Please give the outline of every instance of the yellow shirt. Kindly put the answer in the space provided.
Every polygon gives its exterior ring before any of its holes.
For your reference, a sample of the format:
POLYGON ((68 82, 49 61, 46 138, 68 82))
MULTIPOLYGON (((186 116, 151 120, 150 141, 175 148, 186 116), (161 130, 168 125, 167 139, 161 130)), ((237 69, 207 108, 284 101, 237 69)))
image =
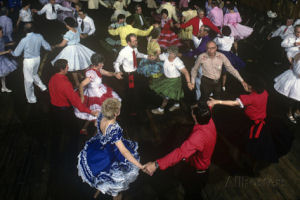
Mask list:
POLYGON ((151 26, 146 30, 142 30, 135 28, 134 28, 130 25, 126 25, 121 27, 120 27, 116 29, 110 29, 108 30, 109 34, 114 35, 119 35, 120 37, 122 47, 123 46, 127 46, 126 37, 128 35, 131 33, 136 34, 138 36, 145 36, 149 35, 153 28, 153 26, 151 26))

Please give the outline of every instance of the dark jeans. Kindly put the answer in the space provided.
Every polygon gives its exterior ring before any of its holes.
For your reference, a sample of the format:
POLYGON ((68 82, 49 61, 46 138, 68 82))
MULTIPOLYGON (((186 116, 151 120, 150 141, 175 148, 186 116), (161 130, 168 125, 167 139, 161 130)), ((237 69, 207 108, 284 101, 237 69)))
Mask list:
POLYGON ((213 93, 214 98, 220 99, 221 89, 221 81, 219 80, 214 80, 204 76, 202 76, 201 81, 200 89, 201 93, 200 101, 207 101, 211 93, 213 93))

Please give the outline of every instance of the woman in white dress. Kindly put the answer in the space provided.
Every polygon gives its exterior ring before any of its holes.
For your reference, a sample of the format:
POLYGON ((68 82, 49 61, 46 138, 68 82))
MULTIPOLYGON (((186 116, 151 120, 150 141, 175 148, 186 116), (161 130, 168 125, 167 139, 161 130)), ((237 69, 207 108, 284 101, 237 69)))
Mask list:
POLYGON ((300 99, 300 53, 298 53, 294 58, 294 62, 291 68, 292 69, 287 70, 283 73, 277 77, 275 78, 275 82, 274 86, 275 90, 282 94, 283 95, 291 99, 291 103, 289 108, 288 117, 291 122, 296 123, 297 123, 296 119, 293 117, 299 117, 300 115, 299 105, 300 99), (293 115, 293 110, 295 110, 294 114, 293 115))
POLYGON ((66 46, 56 57, 51 63, 54 65, 55 61, 59 59, 65 59, 68 61, 69 69, 68 71, 72 72, 73 77, 77 88, 78 86, 79 88, 80 81, 79 83, 78 76, 78 71, 83 70, 89 67, 91 63, 90 59, 94 52, 86 47, 80 44, 80 34, 78 30, 77 29, 77 23, 73 18, 69 17, 68 17, 63 21, 65 21, 67 30, 69 31, 63 36, 63 39, 61 43, 54 46, 53 48, 66 46))
MULTIPOLYGON (((104 101, 108 98, 115 98, 121 101, 121 100, 117 93, 113 91, 113 90, 102 83, 102 76, 117 77, 115 73, 107 71, 103 69, 104 61, 104 57, 99 54, 93 54, 91 58, 92 64, 86 72, 85 75, 86 78, 82 81, 79 87, 79 92, 82 103, 91 110, 97 110, 101 112, 101 106, 104 101)), ((96 120, 96 117, 87 113, 81 112, 76 108, 74 109, 76 117, 81 118, 79 119, 87 120, 84 125, 80 132, 82 134, 87 134, 87 128, 90 121, 96 120)))

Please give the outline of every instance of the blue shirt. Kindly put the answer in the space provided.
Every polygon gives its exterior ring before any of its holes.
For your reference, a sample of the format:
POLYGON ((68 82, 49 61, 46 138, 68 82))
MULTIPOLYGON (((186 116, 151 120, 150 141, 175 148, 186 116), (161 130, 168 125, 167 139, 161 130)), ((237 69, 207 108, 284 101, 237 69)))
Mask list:
POLYGON ((73 31, 69 30, 63 37, 63 39, 68 41, 67 45, 75 45, 79 43, 80 41, 80 34, 78 30, 77 30, 75 34, 73 31))
POLYGON ((48 42, 45 41, 42 35, 34 33, 30 32, 32 33, 28 33, 20 42, 14 51, 10 53, 14 56, 20 56, 23 51, 24 51, 24 58, 35 58, 40 56, 40 49, 42 45, 44 49, 50 51, 51 49, 51 47, 48 42))
POLYGON ((11 41, 12 41, 13 24, 12 20, 8 17, 6 15, 2 15, 1 17, 0 15, 0 26, 2 27, 3 33, 4 36, 8 37, 8 40, 11 41))

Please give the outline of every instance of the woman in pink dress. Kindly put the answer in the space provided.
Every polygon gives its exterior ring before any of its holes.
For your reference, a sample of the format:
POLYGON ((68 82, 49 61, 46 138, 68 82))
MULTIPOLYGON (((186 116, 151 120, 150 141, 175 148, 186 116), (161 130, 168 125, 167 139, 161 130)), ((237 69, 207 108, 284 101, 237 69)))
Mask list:
MULTIPOLYGON (((108 98, 117 98, 120 102, 121 100, 117 93, 113 91, 113 90, 102 83, 102 75, 111 77, 116 75, 115 73, 107 71, 103 69, 104 57, 99 54, 93 54, 91 58, 92 65, 88 68, 85 74, 86 78, 82 81, 79 87, 79 92, 82 103, 86 106, 91 110, 96 110, 101 111, 101 106, 104 101, 108 98)), ((90 121, 96 120, 96 117, 87 113, 80 112, 76 107, 75 112, 76 117, 81 118, 79 119, 87 120, 80 132, 82 134, 87 134, 87 128, 90 121)))
POLYGON ((168 16, 168 11, 165 9, 164 8, 161 12, 161 27, 162 27, 159 39, 158 38, 158 42, 161 47, 161 48, 166 49, 171 46, 179 46, 181 45, 180 40, 179 41, 177 34, 170 28, 173 28, 173 23, 172 19, 169 19, 168 16))
POLYGON ((237 50, 238 46, 236 41, 239 40, 246 38, 251 35, 251 34, 253 31, 254 30, 250 27, 245 26, 240 24, 242 20, 241 19, 239 12, 235 12, 234 10, 234 6, 232 5, 228 6, 229 12, 225 14, 224 19, 224 26, 226 25, 230 27, 231 31, 231 36, 233 36, 235 40, 234 47, 237 53, 237 50))

